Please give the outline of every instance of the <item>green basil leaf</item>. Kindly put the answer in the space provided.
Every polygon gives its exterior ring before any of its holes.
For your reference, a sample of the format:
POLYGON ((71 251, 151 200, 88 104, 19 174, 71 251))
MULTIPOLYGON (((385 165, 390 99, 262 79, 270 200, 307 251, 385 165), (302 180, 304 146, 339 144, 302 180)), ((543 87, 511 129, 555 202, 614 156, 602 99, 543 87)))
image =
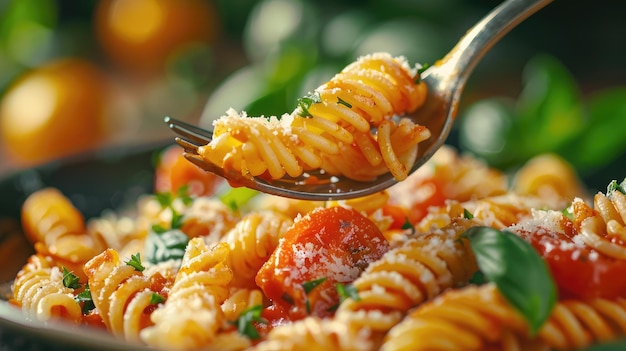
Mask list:
POLYGON ((475 254, 480 270, 488 281, 495 283, 501 293, 509 303, 525 317, 529 324, 531 334, 535 334, 549 317, 557 300, 557 290, 546 263, 531 245, 513 233, 488 227, 472 227, 461 236, 468 239, 475 254))
POLYGON ((524 87, 517 101, 517 112, 516 127, 512 128, 509 137, 520 138, 522 142, 520 146, 528 158, 544 152, 554 151, 578 137, 579 133, 584 131, 583 102, 578 86, 572 75, 562 63, 552 56, 540 55, 531 59, 525 67, 523 76, 524 87))
POLYGON ((626 149, 626 128, 623 128, 623 124, 626 119, 626 88, 621 87, 603 91, 591 97, 587 105, 588 115, 584 130, 564 151, 568 159, 580 170, 588 170, 608 164, 620 156, 626 149))
POLYGON ((181 231, 176 229, 177 230, 171 230, 160 233, 153 231, 150 232, 146 241, 145 248, 145 255, 148 262, 155 264, 173 259, 182 259, 189 240, 188 236, 181 231))
POLYGON ((606 351, 625 350, 626 348, 626 339, 622 339, 611 341, 599 343, 583 349, 582 351, 606 351))

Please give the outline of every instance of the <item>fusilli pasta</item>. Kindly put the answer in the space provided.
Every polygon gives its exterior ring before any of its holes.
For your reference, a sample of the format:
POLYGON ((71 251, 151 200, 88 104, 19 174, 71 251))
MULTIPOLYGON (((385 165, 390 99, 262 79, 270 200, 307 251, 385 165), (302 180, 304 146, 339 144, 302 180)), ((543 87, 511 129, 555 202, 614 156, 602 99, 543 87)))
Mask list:
POLYGON ((424 126, 417 125, 405 118, 397 122, 390 117, 414 111, 424 103, 427 86, 420 83, 418 70, 410 67, 403 57, 395 58, 387 54, 379 53, 361 57, 319 88, 311 95, 300 100, 300 106, 294 111, 279 118, 250 118, 231 109, 225 116, 215 121, 213 140, 207 145, 199 149, 199 153, 206 159, 220 167, 238 172, 245 176, 265 176, 275 179, 285 176, 297 177, 307 170, 320 168, 334 175, 341 175, 358 180, 370 180, 381 174, 391 172, 396 179, 404 180, 415 159, 418 144, 431 136, 424 126), (372 134, 370 129, 375 129, 376 133, 372 134))

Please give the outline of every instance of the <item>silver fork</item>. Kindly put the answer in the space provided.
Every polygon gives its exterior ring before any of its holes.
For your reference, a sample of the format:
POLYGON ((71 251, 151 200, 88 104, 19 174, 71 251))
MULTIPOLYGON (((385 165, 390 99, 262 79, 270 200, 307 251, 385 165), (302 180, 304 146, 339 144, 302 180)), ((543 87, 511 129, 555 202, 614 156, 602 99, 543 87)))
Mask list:
MULTIPOLYGON (((432 156, 444 143, 456 118, 460 97, 467 79, 480 59, 506 34, 524 20, 551 2, 553 0, 506 0, 496 7, 468 31, 448 54, 435 65, 426 70, 422 76, 422 81, 428 85, 428 96, 424 106, 409 117, 417 124, 425 125, 431 132, 431 138, 419 144, 417 160, 410 171, 411 174, 429 160, 432 156)), ((165 121, 173 131, 179 135, 175 141, 185 149, 185 157, 200 167, 228 179, 231 183, 241 185, 267 193, 286 197, 310 200, 348 199, 368 195, 384 190, 397 182, 389 172, 369 182, 361 182, 342 177, 338 178, 329 175, 320 170, 307 173, 298 178, 285 177, 280 179, 268 180, 257 177, 247 178, 236 172, 227 172, 199 156, 197 148, 210 142, 213 133, 166 116, 165 121), (308 181, 313 177, 317 181, 308 181)))

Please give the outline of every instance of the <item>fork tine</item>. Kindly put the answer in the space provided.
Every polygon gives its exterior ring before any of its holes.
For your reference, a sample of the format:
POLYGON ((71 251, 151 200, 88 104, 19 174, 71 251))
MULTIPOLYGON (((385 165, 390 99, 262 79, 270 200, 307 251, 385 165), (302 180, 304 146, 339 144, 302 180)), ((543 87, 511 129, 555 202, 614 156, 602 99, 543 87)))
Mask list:
POLYGON ((202 145, 198 145, 186 139, 179 137, 175 137, 175 142, 184 149, 185 152, 193 154, 198 154, 197 148, 202 145))
POLYGON ((204 145, 208 143, 212 140, 212 131, 206 130, 185 122, 166 116, 163 121, 167 124, 169 128, 177 134, 185 139, 198 145, 204 145))

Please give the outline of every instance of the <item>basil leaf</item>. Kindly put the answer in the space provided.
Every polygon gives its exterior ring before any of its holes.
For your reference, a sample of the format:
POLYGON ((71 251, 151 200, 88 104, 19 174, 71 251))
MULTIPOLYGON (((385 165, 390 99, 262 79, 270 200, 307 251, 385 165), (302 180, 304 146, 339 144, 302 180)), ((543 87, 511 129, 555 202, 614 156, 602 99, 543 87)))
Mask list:
POLYGON ((535 335, 550 315, 557 299, 557 290, 546 263, 531 245, 513 233, 502 231, 488 227, 472 227, 461 235, 469 240, 476 257, 478 266, 487 280, 495 283, 501 293, 509 303, 525 317, 529 324, 531 334, 535 335))
POLYGON ((571 141, 578 138, 580 132, 584 132, 583 100, 577 84, 572 75, 560 61, 550 55, 538 55, 530 60, 524 68, 524 87, 517 101, 517 113, 516 126, 510 130, 509 137, 516 137, 521 138, 519 146, 525 151, 528 158, 544 152, 554 151, 571 141))
POLYGON ((588 172, 595 168, 604 166, 618 158, 626 149, 626 128, 622 128, 626 115, 626 87, 620 87, 599 92, 590 98, 587 104, 588 116, 583 130, 563 151, 564 156, 574 164, 576 168, 584 172, 588 172))
POLYGON ((189 240, 188 236, 181 231, 176 229, 177 230, 171 230, 160 233, 153 231, 150 232, 146 241, 145 248, 145 255, 148 262, 155 264, 173 259, 182 259, 189 240))
POLYGON ((581 351, 609 351, 622 350, 626 349, 626 339, 622 339, 611 341, 599 343, 586 348, 581 351))

